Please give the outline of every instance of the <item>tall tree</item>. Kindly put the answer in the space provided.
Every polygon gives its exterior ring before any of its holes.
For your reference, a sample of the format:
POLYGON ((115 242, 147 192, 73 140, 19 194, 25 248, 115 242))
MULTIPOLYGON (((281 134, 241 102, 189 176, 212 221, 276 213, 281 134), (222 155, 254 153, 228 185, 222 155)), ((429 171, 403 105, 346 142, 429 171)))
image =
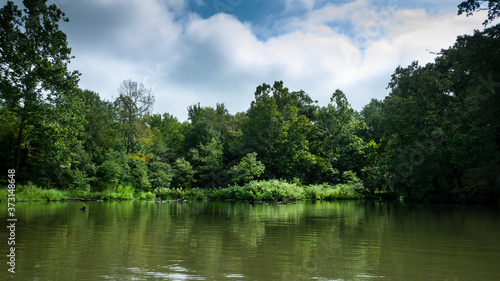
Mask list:
POLYGON ((332 95, 330 101, 332 102, 319 110, 318 116, 318 120, 315 124, 314 129, 311 135, 311 149, 315 155, 318 155, 318 159, 322 159, 324 163, 323 167, 325 180, 328 181, 339 182, 344 181, 343 174, 349 171, 355 172, 359 175, 364 163, 364 150, 365 143, 358 135, 361 130, 365 129, 365 123, 357 119, 354 111, 349 104, 345 95, 341 90, 336 90, 332 95))
POLYGON ((133 82, 129 79, 122 82, 119 88, 119 96, 114 102, 117 109, 119 120, 123 127, 124 137, 127 154, 133 151, 135 147, 137 140, 138 123, 143 116, 152 109, 155 100, 154 96, 151 92, 151 89, 146 89, 142 83, 133 82))
POLYGON ((441 52, 434 62, 422 67, 416 62, 405 68, 398 67, 393 75, 389 86, 391 93, 384 101, 382 108, 383 137, 387 143, 385 159, 392 187, 401 194, 412 199, 439 200, 497 200, 499 192, 495 182, 499 176, 500 154, 500 123, 498 119, 500 100, 498 89, 500 78, 500 26, 496 25, 481 32, 477 31, 472 35, 459 36, 454 46, 441 52))
POLYGON ((158 114, 148 115, 147 118, 147 124, 153 132, 154 136, 152 148, 152 153, 154 153, 157 159, 166 162, 172 163, 176 158, 180 157, 184 149, 185 138, 185 134, 190 124, 186 121, 181 123, 177 118, 165 112, 163 115, 158 114))
POLYGON ((119 125, 116 121, 116 114, 112 103, 101 99, 98 93, 87 90, 83 91, 83 101, 89 109, 84 116, 86 120, 83 141, 86 150, 97 164, 101 164, 104 160, 105 152, 115 146, 119 140, 118 135, 119 125))
POLYGON ((71 50, 68 46, 66 35, 59 28, 59 21, 68 22, 63 12, 55 5, 47 6, 46 0, 23 0, 25 9, 21 10, 10 0, 0 11, 0 99, 1 107, 12 114, 15 120, 17 129, 17 137, 15 147, 15 160, 14 167, 19 170, 21 163, 23 147, 28 148, 37 142, 26 138, 33 138, 38 135, 38 142, 48 141, 61 147, 72 137, 68 136, 81 128, 69 124, 78 116, 82 109, 78 103, 80 91, 77 90, 78 72, 70 72, 67 68, 71 58, 71 50))

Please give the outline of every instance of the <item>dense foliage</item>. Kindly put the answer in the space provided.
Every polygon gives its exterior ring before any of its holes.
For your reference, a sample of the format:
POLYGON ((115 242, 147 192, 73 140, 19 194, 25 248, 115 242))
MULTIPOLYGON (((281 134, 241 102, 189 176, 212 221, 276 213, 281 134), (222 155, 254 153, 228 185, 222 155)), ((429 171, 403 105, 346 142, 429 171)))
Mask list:
MULTIPOLYGON (((346 196, 369 195, 388 193, 412 200, 477 201, 498 201, 500 192, 500 98, 497 91, 500 84, 500 25, 494 26, 470 35, 459 36, 453 47, 441 51, 434 62, 423 66, 415 62, 406 67, 397 67, 389 82, 390 94, 383 100, 372 100, 360 113, 352 109, 344 93, 339 90, 333 92, 329 105, 321 106, 303 91, 290 91, 280 80, 272 85, 262 84, 256 88, 255 97, 247 111, 231 115, 223 104, 217 104, 216 108, 193 105, 188 108, 189 121, 182 122, 169 114, 151 114, 155 96, 144 85, 127 79, 119 87, 119 96, 113 101, 104 100, 95 92, 78 89, 78 73, 68 72, 67 66, 71 58, 65 35, 58 28, 58 22, 67 20, 55 5, 47 6, 45 1, 25 1, 26 10, 21 10, 9 1, 0 11, 0 140, 1 170, 16 168, 18 181, 49 189, 86 193, 96 191, 111 197, 128 197, 132 189, 139 189, 145 198, 156 196, 169 199, 184 189, 196 187, 216 194, 220 187, 235 186, 220 192, 232 193, 233 198, 255 199, 271 197, 277 200, 284 198, 341 198, 344 191, 346 196), (293 183, 283 189, 274 180, 293 183)), ((199 196, 207 193, 192 191, 199 196)))

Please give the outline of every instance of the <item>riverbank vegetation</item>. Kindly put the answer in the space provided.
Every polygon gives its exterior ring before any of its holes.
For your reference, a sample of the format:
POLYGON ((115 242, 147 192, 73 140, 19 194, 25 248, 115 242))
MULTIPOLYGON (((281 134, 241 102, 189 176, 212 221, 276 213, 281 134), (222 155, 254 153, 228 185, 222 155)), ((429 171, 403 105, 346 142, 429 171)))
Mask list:
MULTIPOLYGON (((436 55, 435 62, 424 65, 414 62, 409 66, 397 68, 389 81, 390 94, 383 100, 374 99, 359 112, 353 110, 342 90, 335 90, 328 105, 320 105, 304 91, 291 91, 282 81, 257 86, 253 100, 246 111, 231 114, 222 102, 213 107, 194 104, 188 108, 188 121, 182 122, 172 115, 151 113, 155 98, 152 92, 139 82, 126 80, 119 86, 119 96, 114 100, 103 100, 98 93, 78 88, 79 73, 67 70, 71 57, 65 34, 59 30, 58 23, 67 19, 55 5, 47 6, 45 1, 27 1, 25 12, 10 2, 1 9, 0 106, 0 171, 16 168, 17 187, 16 198, 23 199, 87 198, 93 194, 95 199, 168 198, 198 198, 262 200, 335 199, 370 197, 380 193, 394 194, 407 200, 442 201, 498 201, 500 196, 500 97, 500 26, 496 25, 470 35, 459 36, 455 44, 436 55), (43 28, 45 36, 37 36, 43 28)), ((1 178, 1 185, 7 185, 7 176, 1 178)))
MULTIPOLYGON (((99 191, 71 189, 62 190, 56 189, 46 189, 37 187, 30 182, 26 185, 18 185, 16 189, 16 201, 56 201, 73 200, 83 201, 106 200, 130 200, 134 199, 153 200, 185 200, 245 200, 253 203, 265 201, 278 202, 304 200, 329 200, 352 199, 361 199, 365 197, 358 191, 364 187, 360 183, 342 184, 331 186, 326 184, 320 185, 313 185, 303 186, 296 183, 288 183, 285 181, 272 180, 268 181, 252 181, 242 186, 236 185, 220 188, 157 188, 151 191, 147 191, 129 186, 120 186, 99 191)), ((0 201, 6 201, 9 194, 9 189, 0 189, 0 201)))
MULTIPOLYGON (((30 182, 25 185, 18 185, 16 192, 16 201, 54 201, 75 200, 82 201, 105 200, 130 200, 134 199, 153 200, 185 200, 245 200, 253 203, 258 202, 276 202, 304 200, 329 200, 352 199, 361 199, 366 197, 358 191, 363 188, 360 183, 342 184, 331 186, 326 184, 320 185, 313 185, 303 186, 296 183, 288 183, 285 181, 272 180, 268 181, 253 181, 241 186, 235 185, 222 188, 209 188, 205 189, 197 188, 157 188, 151 191, 147 191, 129 186, 123 187, 121 185, 115 188, 110 188, 100 191, 69 189, 64 190, 54 189, 47 189, 36 187, 30 182)), ((9 193, 8 189, 0 189, 0 201, 6 201, 9 193)))

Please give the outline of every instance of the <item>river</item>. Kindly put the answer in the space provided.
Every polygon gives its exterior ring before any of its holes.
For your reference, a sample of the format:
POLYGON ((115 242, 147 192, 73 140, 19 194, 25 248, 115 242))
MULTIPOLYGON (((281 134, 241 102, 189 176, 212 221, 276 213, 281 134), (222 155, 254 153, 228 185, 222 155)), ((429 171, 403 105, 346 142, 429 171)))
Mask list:
MULTIPOLYGON (((7 256, 10 248, 7 244, 9 230, 4 226, 1 231, 0 252, 2 257, 0 280, 32 280, 443 280, 455 281, 470 280, 500 280, 500 210, 498 206, 432 205, 372 202, 368 201, 305 202, 287 205, 251 205, 244 202, 194 202, 182 204, 141 201, 117 202, 51 202, 47 203, 21 202, 16 205, 15 253, 16 257, 15 274, 8 273, 7 256)), ((7 205, 1 203, 1 220, 7 225, 7 205)))

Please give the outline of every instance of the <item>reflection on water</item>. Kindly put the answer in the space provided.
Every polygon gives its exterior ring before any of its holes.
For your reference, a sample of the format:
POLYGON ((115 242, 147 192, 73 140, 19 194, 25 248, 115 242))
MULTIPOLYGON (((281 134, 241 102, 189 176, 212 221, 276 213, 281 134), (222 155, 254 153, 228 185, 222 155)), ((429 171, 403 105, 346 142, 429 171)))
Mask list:
MULTIPOLYGON (((16 214, 19 220, 16 229, 16 279, 25 280, 274 280, 500 280, 500 225, 498 206, 443 206, 409 205, 354 201, 328 202, 301 202, 289 205, 250 205, 243 202, 196 202, 185 204, 128 201, 124 202, 95 202, 81 203, 63 202, 41 203, 19 203, 16 207, 16 214), (79 211, 84 204, 87 211, 79 211)), ((0 255, 7 256, 6 228, 1 228, 0 255)), ((2 281, 10 277, 5 265, 0 275, 2 281)), ((1 220, 6 221, 6 214, 2 212, 1 220)), ((7 210, 3 203, 0 208, 7 210)))

